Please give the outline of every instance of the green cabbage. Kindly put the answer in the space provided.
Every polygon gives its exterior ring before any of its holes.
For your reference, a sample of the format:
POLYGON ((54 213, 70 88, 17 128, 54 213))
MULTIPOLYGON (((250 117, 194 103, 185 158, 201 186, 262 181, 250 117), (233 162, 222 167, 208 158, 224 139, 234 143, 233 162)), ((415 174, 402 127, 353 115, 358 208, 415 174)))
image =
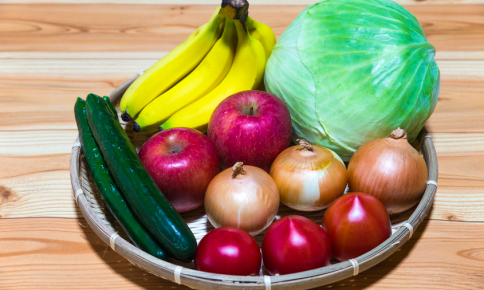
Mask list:
POLYGON ((268 91, 278 96, 288 105, 293 123, 293 139, 301 138, 333 150, 347 162, 357 148, 368 141, 390 135, 391 131, 399 127, 407 130, 409 142, 413 141, 435 108, 440 88, 440 73, 434 58, 435 49, 427 40, 421 27, 415 17, 400 5, 387 0, 327 0, 310 6, 303 11, 282 34, 267 64, 265 74, 265 86, 268 91))

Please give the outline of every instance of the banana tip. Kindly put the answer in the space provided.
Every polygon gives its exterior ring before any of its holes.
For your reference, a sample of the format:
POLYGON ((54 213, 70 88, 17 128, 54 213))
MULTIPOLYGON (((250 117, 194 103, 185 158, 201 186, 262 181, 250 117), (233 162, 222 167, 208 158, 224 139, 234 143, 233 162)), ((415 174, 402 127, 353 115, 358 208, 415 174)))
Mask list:
POLYGON ((126 111, 122 113, 121 117, 123 121, 127 122, 131 120, 132 118, 126 111))
POLYGON ((132 127, 134 132, 140 132, 140 128, 141 129, 139 124, 135 122, 134 121, 132 127))
POLYGON ((160 125, 158 128, 158 129, 160 132, 164 130, 160 125))

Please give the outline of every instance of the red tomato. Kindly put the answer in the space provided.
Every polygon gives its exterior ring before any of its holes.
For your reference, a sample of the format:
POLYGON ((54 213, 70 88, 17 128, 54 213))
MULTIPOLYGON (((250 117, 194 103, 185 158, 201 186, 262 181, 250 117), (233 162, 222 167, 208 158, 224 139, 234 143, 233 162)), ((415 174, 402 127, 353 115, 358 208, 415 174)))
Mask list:
POLYGON ((289 274, 313 269, 325 266, 329 264, 331 259, 331 244, 329 238, 324 229, 314 222, 304 217, 295 215, 291 215, 282 218, 273 223, 268 229, 264 237, 262 247, 262 252, 264 264, 266 268, 271 275, 280 274, 289 274))
POLYGON ((323 226, 326 230, 331 240, 333 250, 333 254, 336 259, 343 261, 351 259, 361 255, 371 250, 391 236, 391 223, 388 212, 383 204, 376 198, 368 194, 356 192, 357 193, 348 193, 335 200, 327 210, 323 218, 323 226))
POLYGON ((228 227, 224 227, 213 230, 203 237, 198 246, 194 262, 197 270, 214 273, 232 275, 257 275, 261 267, 261 256, 260 249, 255 240, 251 235, 244 231, 236 228, 228 227))

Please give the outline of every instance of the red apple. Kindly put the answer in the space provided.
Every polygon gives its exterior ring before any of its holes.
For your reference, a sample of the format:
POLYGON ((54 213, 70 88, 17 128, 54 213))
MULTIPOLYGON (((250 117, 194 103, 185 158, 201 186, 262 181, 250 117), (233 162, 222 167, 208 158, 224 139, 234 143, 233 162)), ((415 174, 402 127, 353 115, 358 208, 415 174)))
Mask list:
POLYGON ((208 136, 214 143, 219 155, 222 169, 233 166, 237 162, 242 162, 246 165, 258 166, 268 172, 272 163, 279 153, 289 146, 291 138, 291 117, 286 105, 276 96, 266 92, 253 90, 237 93, 227 98, 219 104, 212 114, 208 127, 208 136))
POLYGON ((139 152, 139 157, 149 173, 162 192, 178 212, 184 212, 192 210, 202 205, 203 203, 205 192, 211 180, 219 171, 219 161, 215 146, 209 138, 200 132, 196 130, 188 128, 174 128, 160 132, 153 136, 144 143, 139 152))

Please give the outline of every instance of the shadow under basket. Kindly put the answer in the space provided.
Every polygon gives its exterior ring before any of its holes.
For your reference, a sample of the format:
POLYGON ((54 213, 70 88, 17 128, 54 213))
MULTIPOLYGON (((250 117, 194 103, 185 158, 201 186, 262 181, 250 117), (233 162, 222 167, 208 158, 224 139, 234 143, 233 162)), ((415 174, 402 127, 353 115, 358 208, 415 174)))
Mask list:
MULTIPOLYGON (((185 286, 197 289, 307 289, 325 285, 339 281, 358 274, 374 266, 389 257, 409 240, 414 232, 427 215, 432 205, 437 187, 438 168, 436 152, 429 134, 423 129, 419 136, 417 144, 426 161, 428 172, 428 180, 425 192, 419 204, 410 210, 392 218, 392 234, 388 239, 372 250, 352 260, 332 264, 328 266, 307 271, 287 275, 269 276, 263 267, 259 276, 236 276, 215 274, 195 270, 193 262, 183 263, 175 260, 165 261, 156 258, 143 251, 132 244, 106 208, 92 181, 82 155, 79 140, 73 145, 70 164, 70 172, 74 198, 87 222, 97 235, 116 252, 138 267, 152 274, 185 286)), ((213 228, 209 222, 202 207, 182 215, 198 241, 213 228)), ((325 211, 309 212, 300 212, 281 205, 276 219, 291 214, 302 215, 320 224, 325 211)), ((126 132, 137 149, 149 138, 150 134, 132 132, 131 123, 124 122, 120 119, 121 124, 126 128, 126 132)), ((112 92, 109 96, 113 104, 117 104, 128 87, 139 75, 138 74, 122 84, 112 92)), ((254 237, 260 246, 265 232, 254 237)))

